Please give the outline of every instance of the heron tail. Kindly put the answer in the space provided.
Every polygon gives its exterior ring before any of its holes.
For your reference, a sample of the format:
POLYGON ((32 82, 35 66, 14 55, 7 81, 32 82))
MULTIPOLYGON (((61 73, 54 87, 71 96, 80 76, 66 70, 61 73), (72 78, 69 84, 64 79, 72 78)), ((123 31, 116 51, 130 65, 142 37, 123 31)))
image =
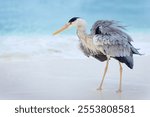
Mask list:
POLYGON ((122 63, 124 63, 131 69, 133 69, 133 55, 129 56, 121 57, 115 57, 115 59, 116 59, 122 63))
POLYGON ((131 47, 132 53, 135 54, 140 55, 144 55, 140 53, 137 51, 141 49, 137 49, 132 46, 131 47))
POLYGON ((144 54, 139 53, 138 50, 141 50, 136 48, 130 43, 129 43, 131 46, 131 50, 133 54, 142 55, 144 54))

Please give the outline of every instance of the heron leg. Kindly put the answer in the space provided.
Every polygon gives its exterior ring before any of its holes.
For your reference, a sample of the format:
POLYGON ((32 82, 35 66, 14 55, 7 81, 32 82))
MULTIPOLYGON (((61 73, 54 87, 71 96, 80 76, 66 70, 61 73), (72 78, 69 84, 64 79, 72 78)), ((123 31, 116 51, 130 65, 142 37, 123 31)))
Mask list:
POLYGON ((104 73, 102 79, 102 80, 98 89, 96 90, 102 90, 102 87, 104 80, 108 67, 109 63, 109 59, 107 59, 107 61, 104 73))
POLYGON ((120 79, 119 84, 119 88, 117 92, 120 93, 122 92, 122 73, 123 69, 121 63, 119 61, 120 71, 120 79))

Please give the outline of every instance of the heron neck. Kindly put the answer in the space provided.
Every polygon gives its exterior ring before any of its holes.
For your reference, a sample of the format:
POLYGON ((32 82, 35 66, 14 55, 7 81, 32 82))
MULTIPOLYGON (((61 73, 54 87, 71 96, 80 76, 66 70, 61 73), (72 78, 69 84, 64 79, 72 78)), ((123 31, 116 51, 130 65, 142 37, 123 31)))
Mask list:
POLYGON ((86 32, 86 26, 84 25, 78 25, 77 28, 78 31, 82 32, 86 32))
POLYGON ((77 32, 78 36, 83 37, 87 36, 86 29, 86 27, 84 26, 78 26, 77 28, 77 32))

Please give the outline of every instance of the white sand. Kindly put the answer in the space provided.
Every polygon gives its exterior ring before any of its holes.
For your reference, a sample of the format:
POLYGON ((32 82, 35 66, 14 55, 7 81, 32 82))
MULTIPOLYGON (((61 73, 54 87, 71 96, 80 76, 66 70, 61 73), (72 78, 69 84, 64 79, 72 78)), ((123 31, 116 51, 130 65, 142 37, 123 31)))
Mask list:
POLYGON ((13 59, 0 59, 0 99, 99 99, 97 100, 106 99, 150 99, 150 77, 149 73, 150 73, 149 63, 150 56, 143 56, 139 57, 135 56, 135 63, 134 70, 131 70, 124 65, 123 80, 123 91, 121 95, 116 94, 116 90, 118 89, 119 75, 119 67, 118 62, 112 59, 110 63, 109 69, 104 82, 104 91, 100 92, 96 90, 101 80, 103 71, 104 71, 105 63, 100 62, 92 58, 88 59, 57 59, 45 58, 39 57, 39 58, 13 59))

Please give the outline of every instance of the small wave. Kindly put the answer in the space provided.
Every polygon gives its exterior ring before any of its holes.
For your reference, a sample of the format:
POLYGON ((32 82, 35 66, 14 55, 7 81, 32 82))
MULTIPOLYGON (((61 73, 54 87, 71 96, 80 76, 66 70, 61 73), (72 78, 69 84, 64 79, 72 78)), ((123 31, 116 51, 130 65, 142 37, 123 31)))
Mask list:
MULTIPOLYGON (((81 51, 80 51, 78 47, 79 41, 78 43, 78 38, 74 36, 39 36, 35 37, 19 36, 9 36, 5 37, 0 37, 0 59, 15 59, 17 58, 22 59, 26 59, 35 56, 51 56, 52 58, 54 57, 71 58, 80 59, 85 58, 81 51)), ((137 41, 132 44, 137 48, 140 48, 140 52, 146 55, 150 55, 150 42, 143 42, 135 40, 137 41)))

